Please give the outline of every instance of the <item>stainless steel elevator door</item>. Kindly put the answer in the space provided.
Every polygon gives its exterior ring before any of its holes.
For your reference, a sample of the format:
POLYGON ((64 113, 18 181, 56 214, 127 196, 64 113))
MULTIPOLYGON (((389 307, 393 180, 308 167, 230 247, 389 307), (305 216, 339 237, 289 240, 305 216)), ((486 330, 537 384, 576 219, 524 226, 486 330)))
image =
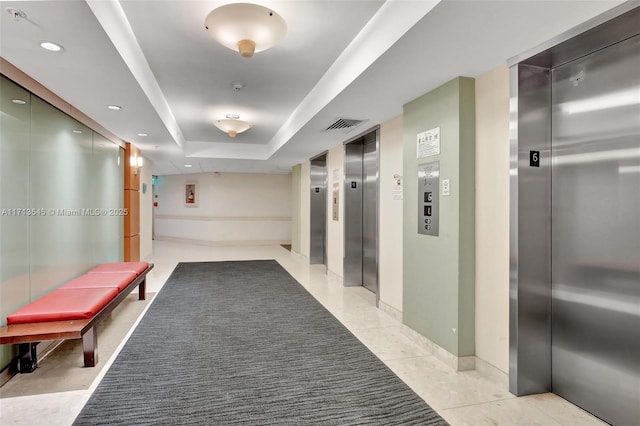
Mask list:
POLYGON ((614 425, 637 425, 640 421, 640 35, 552 70, 552 354, 552 391, 614 425))
POLYGON ((344 259, 344 286, 361 286, 363 281, 362 271, 363 257, 362 249, 363 233, 362 221, 363 215, 363 169, 362 165, 363 155, 363 146, 359 140, 345 145, 345 160, 344 171, 345 175, 344 190, 344 232, 345 236, 344 259))
POLYGON ((364 142, 362 159, 363 179, 362 240, 362 285, 376 294, 378 293, 377 264, 377 187, 378 171, 376 145, 376 140, 364 142))
POLYGON ((326 264, 326 200, 327 196, 326 191, 326 156, 310 161, 310 178, 311 184, 310 193, 310 264, 326 264))
POLYGON ((377 256, 378 232, 378 154, 377 150, 378 140, 378 129, 345 144, 345 151, 344 222, 344 244, 344 286, 363 286, 378 295, 378 260, 377 256))

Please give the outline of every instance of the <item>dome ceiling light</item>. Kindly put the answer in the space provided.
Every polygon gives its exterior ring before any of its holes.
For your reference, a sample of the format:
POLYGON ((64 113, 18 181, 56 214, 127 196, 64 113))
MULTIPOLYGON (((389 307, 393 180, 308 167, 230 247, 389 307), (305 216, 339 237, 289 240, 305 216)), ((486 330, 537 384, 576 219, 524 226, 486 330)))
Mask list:
POLYGON ((245 131, 249 129, 251 125, 245 121, 239 120, 239 116, 235 114, 227 114, 225 119, 217 121, 213 124, 221 130, 227 133, 229 137, 236 137, 236 135, 245 131))
POLYGON ((239 51, 240 55, 247 58, 253 57, 254 52, 263 51, 272 47, 282 39, 286 33, 288 27, 282 17, 275 12, 262 6, 246 3, 235 3, 219 7, 210 12, 205 21, 205 27, 213 38, 227 48, 239 51))

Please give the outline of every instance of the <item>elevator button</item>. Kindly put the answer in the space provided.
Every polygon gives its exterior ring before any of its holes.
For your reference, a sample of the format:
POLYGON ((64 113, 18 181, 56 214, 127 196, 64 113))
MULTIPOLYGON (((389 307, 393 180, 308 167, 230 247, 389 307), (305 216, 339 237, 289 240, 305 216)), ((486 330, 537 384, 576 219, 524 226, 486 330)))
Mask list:
POLYGON ((425 225, 425 229, 427 230, 431 230, 431 225, 425 225))
POLYGON ((431 224, 431 220, 432 219, 428 218, 426 220, 425 218, 425 223, 427 224, 431 224))
POLYGON ((424 202, 432 202, 433 200, 433 193, 431 192, 424 192, 424 202))

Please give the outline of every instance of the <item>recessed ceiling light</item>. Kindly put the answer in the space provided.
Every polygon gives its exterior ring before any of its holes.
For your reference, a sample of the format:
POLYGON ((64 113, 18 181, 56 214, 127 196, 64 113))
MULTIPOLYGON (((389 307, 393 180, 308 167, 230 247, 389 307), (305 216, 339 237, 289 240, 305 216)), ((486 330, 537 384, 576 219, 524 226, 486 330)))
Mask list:
POLYGON ((236 120, 240 118, 240 116, 236 114, 228 114, 227 113, 226 118, 236 120))
POLYGON ((147 137, 149 135, 146 133, 138 133, 137 136, 143 137, 147 137))
POLYGON ((107 108, 111 110, 120 110, 123 108, 117 105, 108 105, 107 108))
POLYGON ((73 130, 73 133, 80 134, 83 132, 80 130, 73 130))
POLYGON ((25 101, 21 99, 12 99, 12 102, 16 104, 22 105, 26 104, 26 101, 25 101))
POLYGON ((189 168, 193 167, 192 166, 191 164, 185 164, 184 167, 189 168))
POLYGON ((43 49, 54 52, 59 52, 63 50, 62 46, 56 43, 45 41, 46 42, 41 42, 40 45, 43 49))

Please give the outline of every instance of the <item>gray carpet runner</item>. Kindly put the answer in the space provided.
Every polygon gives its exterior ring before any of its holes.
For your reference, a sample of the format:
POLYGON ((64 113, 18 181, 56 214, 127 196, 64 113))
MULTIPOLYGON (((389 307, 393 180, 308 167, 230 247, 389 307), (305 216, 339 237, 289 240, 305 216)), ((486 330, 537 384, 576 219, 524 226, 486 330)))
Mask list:
POLYGON ((117 424, 126 425, 283 425, 447 425, 437 414, 340 323, 275 261, 256 261, 180 263, 176 268, 76 420, 77 425, 117 424))

